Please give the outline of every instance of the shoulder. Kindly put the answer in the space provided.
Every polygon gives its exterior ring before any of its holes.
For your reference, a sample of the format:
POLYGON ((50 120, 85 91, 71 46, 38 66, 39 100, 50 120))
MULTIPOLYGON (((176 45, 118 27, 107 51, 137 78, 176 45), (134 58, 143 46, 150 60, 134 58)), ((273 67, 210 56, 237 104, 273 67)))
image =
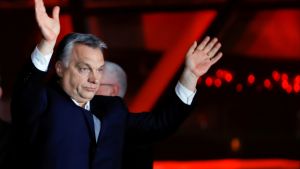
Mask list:
POLYGON ((96 95, 91 101, 91 106, 95 108, 102 107, 108 107, 115 106, 126 107, 122 98, 117 96, 100 96, 96 95))
POLYGON ((125 118, 121 118, 120 114, 124 114, 124 115, 128 114, 128 111, 126 106, 123 101, 123 99, 119 97, 105 96, 96 96, 90 101, 91 111, 100 113, 99 115, 103 117, 105 116, 108 117, 106 113, 109 112, 109 116, 112 117, 116 114, 118 118, 123 119, 125 118))
POLYGON ((109 96, 95 95, 93 99, 92 98, 91 103, 109 103, 107 104, 111 103, 114 103, 123 102, 123 99, 117 96, 109 96))

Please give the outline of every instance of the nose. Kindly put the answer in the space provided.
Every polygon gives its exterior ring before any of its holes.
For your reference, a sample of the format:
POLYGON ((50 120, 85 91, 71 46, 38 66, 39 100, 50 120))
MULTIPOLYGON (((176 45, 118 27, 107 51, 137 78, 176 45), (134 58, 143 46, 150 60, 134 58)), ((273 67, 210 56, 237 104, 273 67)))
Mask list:
POLYGON ((91 83, 95 84, 99 84, 100 80, 100 75, 96 74, 98 73, 91 72, 89 75, 88 81, 91 83))

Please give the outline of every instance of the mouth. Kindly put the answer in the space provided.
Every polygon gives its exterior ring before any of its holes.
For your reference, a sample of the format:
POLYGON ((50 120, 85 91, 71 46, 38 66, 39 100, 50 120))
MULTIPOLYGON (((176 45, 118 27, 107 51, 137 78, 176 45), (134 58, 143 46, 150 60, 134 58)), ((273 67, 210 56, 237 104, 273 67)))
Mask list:
POLYGON ((84 89, 89 92, 96 92, 97 88, 91 87, 85 87, 84 89))

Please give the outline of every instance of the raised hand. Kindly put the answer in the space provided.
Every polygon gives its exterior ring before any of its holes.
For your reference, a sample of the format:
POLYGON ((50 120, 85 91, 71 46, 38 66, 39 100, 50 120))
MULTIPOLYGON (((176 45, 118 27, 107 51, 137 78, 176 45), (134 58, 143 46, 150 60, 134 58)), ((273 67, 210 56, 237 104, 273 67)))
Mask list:
POLYGON ((60 31, 59 12, 60 10, 58 6, 54 7, 54 8, 52 12, 52 18, 48 16, 43 0, 35 0, 35 14, 37 22, 43 36, 43 38, 41 42, 38 46, 42 53, 46 54, 52 51, 56 42, 56 40, 58 36, 60 31))
POLYGON ((46 12, 45 6, 43 2, 43 0, 35 0, 35 14, 37 22, 42 32, 42 34, 45 40, 47 40, 52 41, 50 40, 55 40, 59 34, 60 30, 59 13, 59 8, 58 6, 54 7, 54 8, 52 12, 52 17, 54 18, 49 17, 47 13, 46 12))
POLYGON ((222 56, 222 52, 218 52, 221 46, 222 45, 218 42, 217 38, 210 39, 210 37, 206 37, 198 46, 196 42, 191 46, 186 55, 185 69, 180 79, 180 81, 184 86, 193 91, 194 91, 197 83, 198 78, 207 72, 211 66, 217 62, 222 56))

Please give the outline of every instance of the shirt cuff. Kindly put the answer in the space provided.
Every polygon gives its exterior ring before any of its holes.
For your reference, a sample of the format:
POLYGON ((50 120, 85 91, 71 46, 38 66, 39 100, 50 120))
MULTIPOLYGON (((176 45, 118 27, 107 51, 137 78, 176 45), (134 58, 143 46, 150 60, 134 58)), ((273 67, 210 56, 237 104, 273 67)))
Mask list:
POLYGON ((37 47, 36 47, 31 56, 32 63, 33 63, 35 67, 41 71, 47 72, 48 68, 50 61, 51 58, 53 53, 52 53, 45 55, 42 54, 37 47))
POLYGON ((196 92, 191 91, 185 87, 179 82, 178 82, 175 88, 175 91, 177 95, 181 100, 184 103, 188 105, 192 105, 191 104, 196 93, 196 92))

